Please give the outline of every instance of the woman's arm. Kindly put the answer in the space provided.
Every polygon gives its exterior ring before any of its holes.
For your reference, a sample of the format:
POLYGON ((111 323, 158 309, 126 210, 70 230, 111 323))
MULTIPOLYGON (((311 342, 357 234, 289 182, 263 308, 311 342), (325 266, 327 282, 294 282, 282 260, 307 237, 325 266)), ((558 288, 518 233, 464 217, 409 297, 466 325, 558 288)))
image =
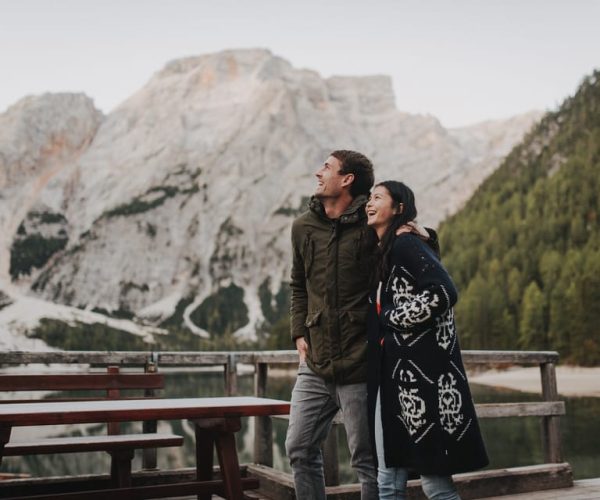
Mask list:
POLYGON ((392 249, 392 273, 384 284, 386 299, 386 303, 382 305, 381 321, 386 325, 398 330, 416 332, 425 330, 434 325, 436 320, 455 304, 457 299, 457 291, 450 277, 430 248, 415 235, 404 235, 397 238, 392 249))

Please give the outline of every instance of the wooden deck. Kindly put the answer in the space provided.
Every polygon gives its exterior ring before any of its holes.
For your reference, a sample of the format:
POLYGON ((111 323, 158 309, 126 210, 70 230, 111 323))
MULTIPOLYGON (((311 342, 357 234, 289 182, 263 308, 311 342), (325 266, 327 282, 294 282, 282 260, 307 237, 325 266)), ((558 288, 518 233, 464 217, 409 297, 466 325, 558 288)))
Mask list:
POLYGON ((538 492, 530 492, 516 495, 512 495, 488 497, 486 500, 585 500, 600 499, 600 478, 589 479, 574 481, 573 487, 569 488, 542 491, 538 492))
MULTIPOLYGON (((600 499, 600 477, 594 479, 590 479, 575 481, 573 487, 569 488, 526 493, 522 494, 488 497, 480 497, 486 500, 589 500, 600 499)), ((254 492, 246 492, 246 498, 254 500, 277 500, 259 494, 254 492)), ((223 500, 221 497, 213 496, 213 500, 223 500)), ((195 497, 186 497, 186 500, 195 500, 195 497)))

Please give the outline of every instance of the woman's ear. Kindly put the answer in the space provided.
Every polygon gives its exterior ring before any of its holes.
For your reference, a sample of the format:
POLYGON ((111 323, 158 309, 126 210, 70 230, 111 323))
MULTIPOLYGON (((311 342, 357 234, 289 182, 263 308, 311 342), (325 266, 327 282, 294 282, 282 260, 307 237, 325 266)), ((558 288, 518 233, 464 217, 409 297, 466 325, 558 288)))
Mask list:
POLYGON ((398 212, 396 213, 401 214, 402 214, 404 210, 404 206, 403 203, 399 203, 397 208, 398 212))

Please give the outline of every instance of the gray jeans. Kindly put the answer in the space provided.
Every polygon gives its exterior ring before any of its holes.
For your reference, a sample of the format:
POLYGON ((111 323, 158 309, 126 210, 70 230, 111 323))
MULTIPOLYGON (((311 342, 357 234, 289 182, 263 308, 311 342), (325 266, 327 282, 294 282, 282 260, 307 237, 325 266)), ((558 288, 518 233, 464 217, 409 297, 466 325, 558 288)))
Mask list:
POLYGON ((366 383, 340 385, 333 383, 327 383, 313 372, 306 364, 302 363, 299 368, 296 382, 292 394, 290 417, 286 441, 286 451, 290 461, 293 473, 297 500, 326 500, 322 456, 320 446, 327 436, 338 409, 342 410, 344 423, 351 455, 351 463, 361 484, 361 500, 374 500, 378 499, 376 470, 369 440, 367 413, 367 394, 366 383))

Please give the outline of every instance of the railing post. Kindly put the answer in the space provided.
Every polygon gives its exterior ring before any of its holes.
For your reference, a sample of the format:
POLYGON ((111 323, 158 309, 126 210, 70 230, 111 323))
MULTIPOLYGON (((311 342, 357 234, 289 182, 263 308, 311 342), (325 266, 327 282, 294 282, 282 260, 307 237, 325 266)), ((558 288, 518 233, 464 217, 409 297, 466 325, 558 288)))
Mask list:
MULTIPOLYGON (((142 470, 153 470, 157 469, 157 448, 144 448, 142 454, 142 470)), ((157 352, 152 352, 144 367, 144 373, 156 373, 158 370, 158 360, 159 356, 157 352)), ((157 421, 148 421, 144 420, 142 424, 142 433, 157 433, 157 421)), ((153 397, 156 395, 154 389, 145 389, 144 392, 145 397, 153 397)))
MULTIPOLYGON (((273 451, 272 428, 272 419, 268 416, 262 417, 255 417, 254 452, 254 462, 271 467, 273 466, 273 451)), ((266 391, 268 372, 268 363, 255 363, 254 388, 254 395, 257 397, 266 397, 266 391)))
POLYGON ((228 355, 227 363, 225 366, 225 392, 227 396, 232 396, 237 395, 237 362, 235 353, 230 352, 228 355))
MULTIPOLYGON (((549 463, 558 463, 562 462, 562 455, 560 433, 560 416, 548 416, 542 418, 542 436, 545 461, 549 463)), ((557 401, 558 397, 556 373, 554 363, 540 363, 542 387, 542 394, 544 401, 557 401)))
MULTIPOLYGON (((121 425, 120 422, 107 422, 107 434, 112 435, 116 435, 120 434, 121 425)), ((107 389, 107 399, 118 399, 120 396, 120 389, 107 389)), ((120 373, 120 367, 115 365, 111 365, 107 367, 107 373, 115 375, 120 373)))

